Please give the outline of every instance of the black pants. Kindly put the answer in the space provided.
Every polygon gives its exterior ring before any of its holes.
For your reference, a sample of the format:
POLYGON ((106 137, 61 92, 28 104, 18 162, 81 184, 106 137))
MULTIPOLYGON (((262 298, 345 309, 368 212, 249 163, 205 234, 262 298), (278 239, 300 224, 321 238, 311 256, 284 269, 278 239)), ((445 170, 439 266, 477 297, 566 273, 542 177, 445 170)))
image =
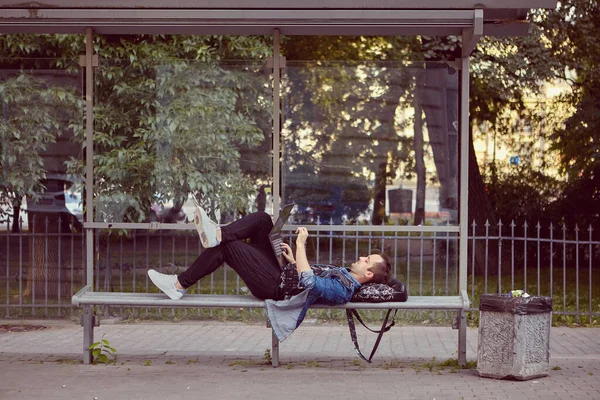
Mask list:
POLYGON ((235 270, 254 296, 261 299, 270 299, 279 300, 284 298, 282 291, 279 287, 281 270, 278 262, 271 247, 268 235, 273 226, 271 218, 266 212, 257 212, 248 215, 226 226, 221 227, 222 239, 220 244, 215 247, 204 250, 185 272, 178 276, 178 280, 184 288, 188 288, 204 277, 212 273, 222 264, 226 263, 235 270))

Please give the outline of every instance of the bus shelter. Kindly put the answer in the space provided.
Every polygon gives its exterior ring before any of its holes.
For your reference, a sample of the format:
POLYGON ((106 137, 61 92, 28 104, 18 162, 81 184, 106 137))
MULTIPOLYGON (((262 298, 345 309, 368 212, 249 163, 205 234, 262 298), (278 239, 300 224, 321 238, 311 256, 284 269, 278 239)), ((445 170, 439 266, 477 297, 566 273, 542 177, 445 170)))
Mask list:
MULTIPOLYGON (((255 205, 260 209, 260 196, 269 197, 267 208, 277 215, 283 202, 300 203, 291 224, 308 224, 311 232, 324 236, 333 232, 363 234, 385 246, 384 241, 402 235, 412 235, 444 235, 456 241, 456 280, 450 282, 450 291, 467 294, 468 244, 468 219, 469 68, 471 55, 482 36, 526 36, 529 26, 526 17, 530 8, 554 8, 557 0, 496 1, 385 0, 365 1, 310 0, 305 2, 244 0, 226 2, 181 0, 168 4, 155 0, 98 1, 52 0, 43 3, 0 1, 0 33, 47 34, 64 33, 85 35, 86 51, 81 56, 81 91, 84 95, 84 166, 81 180, 85 186, 86 283, 94 287, 95 231, 110 229, 192 230, 194 226, 177 219, 170 222, 127 218, 127 210, 137 204, 125 192, 108 195, 97 156, 103 157, 102 142, 106 127, 95 124, 108 103, 118 98, 96 94, 99 77, 131 68, 133 63, 99 58, 94 36, 129 35, 258 35, 270 37, 272 56, 256 61, 218 61, 223 75, 211 77, 205 63, 158 62, 151 66, 154 90, 163 94, 155 100, 154 126, 164 135, 147 132, 157 154, 163 155, 163 166, 147 173, 156 180, 173 181, 173 171, 192 175, 185 163, 174 169, 174 164, 192 157, 173 144, 181 132, 205 131, 207 138, 237 136, 255 144, 240 145, 232 152, 220 154, 218 146, 209 151, 197 145, 191 152, 209 152, 202 162, 205 169, 226 167, 205 160, 224 157, 226 164, 237 164, 237 171, 224 173, 233 179, 224 186, 247 185, 248 176, 238 171, 259 170, 263 175, 252 183, 259 190, 255 205), (297 36, 448 36, 461 38, 460 54, 452 62, 408 64, 399 60, 370 64, 297 62, 282 56, 281 46, 286 37, 297 36), (417 187, 386 188, 386 172, 408 162, 400 156, 406 128, 415 136, 410 140, 421 140, 425 127, 433 154, 428 167, 437 171, 435 192, 431 196, 434 206, 422 205, 424 214, 434 215, 430 224, 381 224, 364 215, 376 213, 378 196, 382 196, 385 216, 414 216, 417 187), (218 99, 182 122, 169 117, 208 93, 204 90, 209 80, 229 89, 218 99), (248 104, 261 104, 262 119, 247 116, 238 104, 224 116, 206 116, 227 109, 228 95, 238 99, 242 91, 248 104), (311 88, 303 83, 311 79, 321 79, 320 90, 331 93, 331 103, 312 97, 311 88), (171 89, 183 81, 190 96, 171 89), (355 93, 335 91, 352 83, 355 93), (375 108, 387 118, 369 118, 375 108), (373 194, 367 199, 361 194, 366 187, 373 194), (347 225, 346 220, 362 220, 366 222, 347 225), (382 89, 381 77, 385 77, 386 90, 382 89), (392 93, 393 101, 381 93, 392 93), (376 182, 384 176, 383 187, 376 182), (318 184, 310 184, 319 175, 318 184)), ((189 192, 206 193, 224 182, 220 175, 212 187, 200 178, 185 187, 189 192)), ((465 349, 466 330, 459 337, 459 348, 465 349)), ((330 251, 317 248, 317 257, 330 251)), ((459 354, 459 360, 464 364, 466 354, 459 354)), ((122 166, 126 170, 126 154, 122 166)))

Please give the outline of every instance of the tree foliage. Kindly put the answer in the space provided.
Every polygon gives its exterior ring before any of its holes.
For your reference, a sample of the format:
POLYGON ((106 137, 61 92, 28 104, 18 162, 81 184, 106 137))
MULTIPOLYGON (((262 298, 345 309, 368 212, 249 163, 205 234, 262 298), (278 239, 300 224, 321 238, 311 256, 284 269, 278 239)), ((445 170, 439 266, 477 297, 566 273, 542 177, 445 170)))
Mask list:
MULTIPOLYGON (((270 111, 270 95, 262 64, 255 62, 265 58, 270 51, 269 38, 255 37, 242 38, 218 36, 179 37, 175 36, 157 37, 136 36, 115 38, 99 37, 95 45, 103 62, 98 69, 96 82, 97 100, 95 111, 95 188, 98 204, 99 219, 111 220, 140 221, 147 213, 151 202, 163 203, 169 200, 181 205, 190 193, 194 193, 200 202, 211 211, 246 208, 249 196, 257 189, 249 176, 253 170, 246 171, 242 154, 269 142, 268 132, 262 129, 270 111), (222 59, 238 59, 254 57, 254 61, 226 64, 222 59)), ((267 164, 264 158, 255 162, 267 164)))
POLYGON ((552 136, 552 147, 561 153, 561 165, 564 171, 576 175, 583 171, 592 172, 600 162, 600 95, 600 45, 598 38, 600 31, 600 6, 597 1, 585 0, 568 0, 560 2, 556 10, 549 11, 538 16, 540 26, 544 34, 544 43, 551 53, 553 58, 560 63, 561 68, 556 71, 558 77, 569 82, 572 90, 564 96, 564 100, 572 105, 575 111, 552 136))
POLYGON ((353 219, 366 212, 370 200, 375 198, 374 223, 380 224, 385 203, 379 205, 379 191, 384 190, 381 199, 385 200, 385 185, 402 176, 410 176, 414 171, 411 136, 402 134, 411 123, 411 117, 398 118, 397 113, 412 107, 416 76, 420 67, 413 65, 409 56, 414 37, 312 37, 287 37, 281 52, 289 59, 301 60, 286 69, 284 123, 286 157, 284 161, 284 176, 291 188, 302 184, 305 190, 292 192, 295 202, 311 203, 302 197, 311 187, 313 192, 325 191, 339 194, 325 194, 323 199, 313 199, 317 203, 324 203, 329 195, 329 205, 338 211, 334 213, 321 212, 321 217, 332 217, 337 224, 343 215, 353 219))
MULTIPOLYGON (((11 63, 15 69, 7 71, 0 83, 0 98, 2 102, 0 132, 0 155, 0 201, 6 206, 19 207, 23 196, 29 196, 36 200, 44 189, 44 181, 48 173, 44 160, 44 155, 52 144, 56 143, 58 137, 68 132, 81 132, 82 103, 79 91, 69 84, 56 83, 55 79, 65 79, 69 81, 70 74, 67 72, 58 77, 48 73, 39 73, 39 70, 17 63, 11 63)), ((1 212, 4 218, 8 207, 2 207, 1 212)))
MULTIPOLYGON (((192 36, 142 36, 95 36, 94 48, 101 61, 95 72, 94 143, 94 194, 97 219, 115 222, 145 220, 152 202, 173 201, 180 206, 191 192, 211 211, 246 208, 249 196, 256 190, 254 180, 269 182, 269 165, 271 96, 264 61, 271 51, 270 37, 192 36)), ((3 124, 3 136, 9 135, 15 145, 4 147, 3 167, 6 192, 34 195, 42 189, 40 184, 45 172, 38 153, 66 129, 74 129, 75 142, 85 145, 82 114, 77 114, 78 124, 76 129, 49 113, 81 106, 81 98, 61 88, 59 81, 35 84, 23 71, 2 82, 4 104, 12 103, 21 117, 13 116, 3 124), (27 157, 20 158, 18 169, 15 163, 18 151, 29 150, 27 157)), ((34 71, 44 59, 47 68, 72 71, 74 62, 85 51, 82 35, 5 35, 1 43, 4 57, 24 59, 34 71)), ((74 153, 68 165, 70 173, 82 177, 86 161, 74 153)))

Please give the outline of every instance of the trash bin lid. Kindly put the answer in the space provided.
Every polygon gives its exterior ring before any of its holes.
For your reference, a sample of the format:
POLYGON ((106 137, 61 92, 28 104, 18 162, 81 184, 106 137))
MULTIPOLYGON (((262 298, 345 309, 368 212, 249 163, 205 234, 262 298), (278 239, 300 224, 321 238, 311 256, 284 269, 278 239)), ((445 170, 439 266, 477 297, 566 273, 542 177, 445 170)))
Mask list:
POLYGON ((552 312, 552 298, 541 296, 517 297, 512 297, 507 294, 484 294, 480 297, 479 310, 482 311, 503 312, 522 315, 552 312))

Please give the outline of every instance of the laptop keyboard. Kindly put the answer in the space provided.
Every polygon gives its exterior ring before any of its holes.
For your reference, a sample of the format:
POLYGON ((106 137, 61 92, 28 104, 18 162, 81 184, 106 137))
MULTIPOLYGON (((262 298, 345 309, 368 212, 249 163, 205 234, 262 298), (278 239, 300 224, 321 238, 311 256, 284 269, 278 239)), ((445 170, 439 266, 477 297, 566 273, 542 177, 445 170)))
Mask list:
POLYGON ((274 236, 270 236, 270 239, 272 247, 274 252, 277 257, 281 256, 282 254, 281 244, 283 243, 283 238, 279 235, 272 235, 274 236))

